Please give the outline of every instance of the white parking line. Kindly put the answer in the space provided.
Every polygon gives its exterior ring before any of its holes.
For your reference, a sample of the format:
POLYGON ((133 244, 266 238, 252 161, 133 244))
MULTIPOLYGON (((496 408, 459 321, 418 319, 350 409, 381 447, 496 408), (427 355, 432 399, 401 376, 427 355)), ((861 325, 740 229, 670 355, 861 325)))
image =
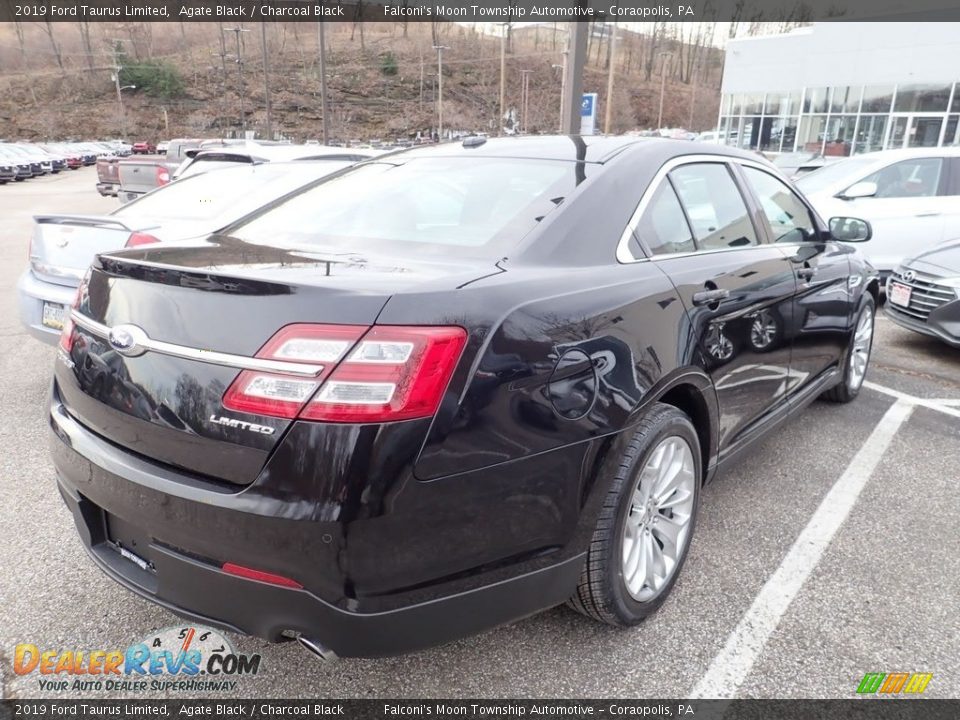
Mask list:
POLYGON ((731 698, 735 696, 779 624, 786 611, 814 569, 836 533, 848 516, 859 496, 900 427, 908 419, 919 399, 906 396, 899 398, 887 411, 827 494, 778 567, 767 581, 703 676, 689 694, 694 698, 731 698))
POLYGON ((913 405, 921 406, 930 409, 955 417, 960 418, 960 410, 947 406, 949 405, 960 404, 960 400, 928 399, 918 397, 868 381, 864 381, 863 387, 883 393, 913 405))

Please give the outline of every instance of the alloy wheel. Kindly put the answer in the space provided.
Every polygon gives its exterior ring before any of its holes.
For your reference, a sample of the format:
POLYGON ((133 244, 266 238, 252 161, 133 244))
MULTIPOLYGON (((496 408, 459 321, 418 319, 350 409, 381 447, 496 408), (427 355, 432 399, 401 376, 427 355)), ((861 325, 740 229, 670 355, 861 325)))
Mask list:
POLYGON ((625 521, 622 535, 622 577, 629 593, 636 601, 647 602, 657 597, 674 575, 690 538, 690 527, 694 506, 697 479, 692 451, 687 441, 679 436, 669 436, 661 441, 654 449, 639 476, 625 521))
POLYGON ((849 361, 849 386, 851 390, 858 390, 862 383, 866 373, 872 346, 872 339, 874 328, 874 316, 872 308, 865 306, 858 321, 855 331, 849 361))

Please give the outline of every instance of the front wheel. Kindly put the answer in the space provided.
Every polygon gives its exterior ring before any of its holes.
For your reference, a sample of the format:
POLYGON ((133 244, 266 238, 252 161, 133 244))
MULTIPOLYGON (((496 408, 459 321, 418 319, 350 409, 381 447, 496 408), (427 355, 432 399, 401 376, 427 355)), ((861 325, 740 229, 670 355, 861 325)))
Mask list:
POLYGON ((844 403, 850 402, 858 396, 866 374, 872 350, 875 316, 875 302, 871 294, 866 293, 861 302, 857 318, 844 361, 843 379, 840 383, 823 394, 822 398, 831 402, 844 403))
POLYGON ((699 440, 690 419, 674 406, 658 403, 638 425, 619 463, 599 517, 578 587, 568 603, 577 611, 611 625, 628 626, 637 624, 660 607, 675 583, 686 557, 695 526, 702 473, 699 440))

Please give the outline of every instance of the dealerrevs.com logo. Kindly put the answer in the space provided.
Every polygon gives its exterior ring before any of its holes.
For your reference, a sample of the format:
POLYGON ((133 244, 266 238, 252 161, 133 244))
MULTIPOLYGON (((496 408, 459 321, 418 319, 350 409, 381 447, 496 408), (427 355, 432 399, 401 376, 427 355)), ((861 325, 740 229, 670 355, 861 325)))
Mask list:
POLYGON ((239 676, 256 675, 260 670, 261 656, 236 653, 229 640, 215 630, 198 626, 173 626, 153 633, 123 650, 94 649, 90 650, 41 648, 31 643, 17 644, 14 651, 13 670, 19 676, 37 674, 39 690, 72 692, 93 691, 153 692, 158 691, 233 691, 237 686, 239 676))

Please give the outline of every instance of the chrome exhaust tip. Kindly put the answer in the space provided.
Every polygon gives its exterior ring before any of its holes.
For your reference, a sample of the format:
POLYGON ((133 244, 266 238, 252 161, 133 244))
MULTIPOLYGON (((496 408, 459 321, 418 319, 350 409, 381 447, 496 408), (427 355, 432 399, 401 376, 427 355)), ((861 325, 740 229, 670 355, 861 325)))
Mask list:
POLYGON ((328 648, 320 642, 299 635, 296 639, 299 644, 309 652, 323 661, 328 662, 336 661, 338 657, 335 652, 328 648))

